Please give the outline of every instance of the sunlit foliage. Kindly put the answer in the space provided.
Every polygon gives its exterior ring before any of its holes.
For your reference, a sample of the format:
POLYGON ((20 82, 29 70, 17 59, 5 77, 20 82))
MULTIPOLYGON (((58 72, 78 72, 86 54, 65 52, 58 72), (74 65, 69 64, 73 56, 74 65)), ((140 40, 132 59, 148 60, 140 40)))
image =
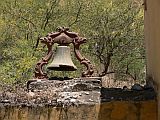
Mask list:
MULTIPOLYGON (((0 76, 0 80, 11 83, 25 81, 32 78, 35 64, 45 53, 46 49, 39 43, 39 38, 46 35, 49 32, 55 31, 58 26, 65 26, 69 27, 72 31, 77 32, 82 36, 88 38, 88 43, 82 46, 82 53, 90 59, 95 66, 96 74, 98 76, 103 76, 112 72, 116 74, 116 79, 126 79, 143 80, 145 76, 145 58, 143 42, 144 37, 143 32, 144 27, 143 24, 143 8, 140 2, 133 2, 133 0, 78 0, 80 1, 72 0, 1 0, 0 9, 0 76)), ((80 67, 78 71, 68 74, 72 77, 78 77, 82 69, 77 61, 74 59, 75 64, 80 67)), ((64 73, 55 73, 57 74, 50 73, 53 75, 64 75, 64 73)))

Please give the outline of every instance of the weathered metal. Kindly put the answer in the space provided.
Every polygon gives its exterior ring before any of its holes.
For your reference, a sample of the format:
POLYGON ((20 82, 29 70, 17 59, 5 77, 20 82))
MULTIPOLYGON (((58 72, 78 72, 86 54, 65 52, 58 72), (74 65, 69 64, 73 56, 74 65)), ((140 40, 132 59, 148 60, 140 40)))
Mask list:
POLYGON ((43 72, 42 67, 47 64, 48 64, 48 62, 51 58, 53 54, 52 47, 53 43, 54 45, 53 39, 49 38, 44 38, 39 40, 41 40, 41 43, 47 44, 46 45, 48 49, 48 51, 45 57, 44 57, 40 60, 37 62, 35 69, 35 74, 34 78, 39 79, 47 79, 48 78, 47 73, 43 72))
MULTIPOLYGON (((84 43, 86 43, 86 38, 79 37, 78 33, 73 32, 69 32, 69 28, 62 27, 58 28, 58 32, 47 33, 49 34, 46 37, 40 38, 41 42, 47 45, 48 51, 45 57, 44 57, 36 64, 35 71, 35 79, 48 79, 47 73, 43 72, 43 66, 47 64, 48 64, 48 62, 51 58, 53 54, 52 47, 55 43, 59 44, 59 46, 69 46, 69 44, 73 44, 74 48, 74 52, 76 57, 80 62, 80 63, 85 65, 87 69, 86 71, 82 72, 82 77, 90 77, 93 73, 93 66, 90 61, 81 55, 80 50, 80 45, 84 43)), ((75 69, 76 69, 75 65, 74 68, 75 69)))
POLYGON ((77 68, 73 63, 71 59, 70 48, 69 46, 58 46, 56 50, 56 53, 53 60, 51 64, 46 67, 50 70, 65 71, 73 71, 77 70, 77 68))

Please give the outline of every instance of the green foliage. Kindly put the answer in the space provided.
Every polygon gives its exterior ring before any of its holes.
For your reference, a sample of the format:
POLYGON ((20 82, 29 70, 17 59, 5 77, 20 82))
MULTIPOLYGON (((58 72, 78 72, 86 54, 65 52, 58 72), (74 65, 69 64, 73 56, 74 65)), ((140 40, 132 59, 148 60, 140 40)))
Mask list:
MULTIPOLYGON (((131 0, 91 0, 87 1, 83 0, 76 1, 76 0, 25 0, 1 0, 0 11, 0 57, 0 80, 6 82, 12 83, 16 81, 25 81, 32 78, 34 67, 37 61, 45 54, 46 50, 39 42, 39 38, 42 36, 46 36, 48 32, 55 31, 58 26, 65 26, 70 27, 70 30, 77 32, 82 36, 88 38, 88 43, 81 47, 83 55, 90 59, 92 63, 94 63, 98 75, 102 76, 107 74, 112 71, 116 73, 119 79, 121 78, 126 79, 131 78, 137 80, 143 80, 145 75, 144 76, 145 66, 145 59, 143 41, 144 38, 143 33, 144 26, 143 25, 143 9, 139 4, 135 3, 131 0), (37 43, 40 45, 37 48, 37 43)), ((82 68, 78 62, 74 58, 74 62, 79 68, 77 72, 70 73, 68 74, 72 77, 80 76, 82 68)), ((59 75, 61 76, 67 73, 54 73, 56 74, 50 73, 50 75, 59 75)))

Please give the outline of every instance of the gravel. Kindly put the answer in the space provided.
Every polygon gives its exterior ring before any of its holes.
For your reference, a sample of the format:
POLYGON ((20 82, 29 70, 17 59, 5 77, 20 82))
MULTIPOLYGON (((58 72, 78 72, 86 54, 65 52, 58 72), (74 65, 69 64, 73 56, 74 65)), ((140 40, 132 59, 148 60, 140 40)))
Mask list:
POLYGON ((85 104, 93 104, 103 102, 108 102, 113 100, 124 101, 138 101, 151 100, 156 99, 156 94, 153 88, 149 87, 149 88, 144 87, 138 84, 132 85, 132 89, 128 89, 126 85, 122 88, 105 88, 101 87, 101 82, 98 81, 100 80, 95 79, 91 80, 87 79, 86 81, 81 80, 77 79, 79 80, 57 81, 36 82, 31 85, 32 89, 31 88, 28 92, 26 85, 26 83, 22 84, 9 85, 0 83, 0 106, 6 106, 10 105, 15 106, 43 106, 47 105, 58 106, 63 106, 63 107, 72 105, 85 104))

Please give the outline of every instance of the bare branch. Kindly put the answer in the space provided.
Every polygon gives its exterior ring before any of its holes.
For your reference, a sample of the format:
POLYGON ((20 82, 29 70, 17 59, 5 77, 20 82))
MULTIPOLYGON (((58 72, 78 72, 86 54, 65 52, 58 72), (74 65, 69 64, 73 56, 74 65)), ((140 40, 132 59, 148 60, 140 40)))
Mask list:
POLYGON ((78 3, 80 4, 80 6, 76 15, 75 21, 74 21, 68 26, 70 27, 77 22, 78 22, 78 18, 79 18, 82 7, 82 3, 78 3))

